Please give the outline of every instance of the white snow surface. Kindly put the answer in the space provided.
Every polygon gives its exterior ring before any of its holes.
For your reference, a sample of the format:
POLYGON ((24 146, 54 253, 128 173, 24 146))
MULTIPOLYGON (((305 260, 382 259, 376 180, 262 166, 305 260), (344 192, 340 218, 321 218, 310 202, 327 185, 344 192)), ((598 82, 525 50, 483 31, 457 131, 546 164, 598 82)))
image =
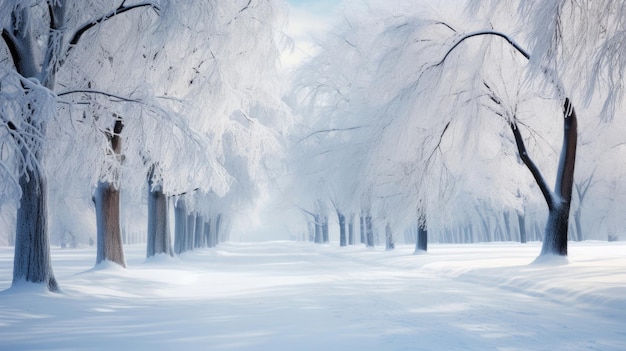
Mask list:
POLYGON ((197 250, 174 258, 160 256, 146 261, 144 245, 125 246, 128 270, 109 263, 94 268, 95 249, 52 249, 54 271, 62 289, 62 293, 48 293, 41 286, 25 283, 10 289, 13 248, 0 248, 0 350, 408 350, 626 350, 626 242, 596 242, 570 243, 570 260, 550 259, 532 263, 540 250, 539 242, 525 245, 513 243, 454 245, 430 245, 428 254, 413 255, 413 246, 401 245, 394 251, 360 246, 341 248, 335 243, 325 245, 285 242, 225 243, 214 249, 197 250))

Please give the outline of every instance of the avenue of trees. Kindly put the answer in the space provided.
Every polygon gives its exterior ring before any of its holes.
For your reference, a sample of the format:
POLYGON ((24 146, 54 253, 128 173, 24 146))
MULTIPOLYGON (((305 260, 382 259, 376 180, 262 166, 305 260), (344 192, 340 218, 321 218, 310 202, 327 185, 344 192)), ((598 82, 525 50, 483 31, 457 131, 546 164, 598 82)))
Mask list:
POLYGON ((138 241, 146 243, 146 255, 176 255, 195 248, 212 247, 228 239, 231 227, 244 224, 261 199, 272 191, 292 210, 282 214, 285 223, 293 216, 299 222, 288 228, 319 244, 337 237, 340 245, 383 245, 391 251, 398 241, 415 243, 415 253, 426 253, 429 242, 544 241, 540 255, 566 256, 568 240, 617 239, 623 227, 623 152, 626 147, 620 114, 623 110, 626 34, 626 5, 612 1, 477 1, 458 3, 419 1, 346 1, 339 21, 327 36, 319 40, 319 52, 305 61, 284 82, 279 55, 290 43, 283 31, 288 14, 285 1, 273 0, 197 1, 0 0, 0 229, 15 228, 0 237, 15 248, 13 284, 25 281, 44 284, 51 292, 59 289, 50 261, 50 237, 65 245, 89 236, 96 247, 95 262, 110 261, 126 266, 123 245, 139 230, 138 241), (96 219, 95 233, 75 233, 92 229, 80 219, 90 215, 96 219), (138 219, 143 221, 138 230, 128 226, 138 219))
MULTIPOLYGON (((601 228, 608 237, 621 230, 603 211, 612 208, 601 199, 610 187, 615 187, 623 173, 608 171, 607 164, 614 161, 622 139, 610 131, 621 106, 623 61, 618 49, 623 41, 623 5, 612 2, 533 2, 513 1, 489 2, 471 1, 463 5, 441 4, 434 10, 411 1, 390 4, 372 1, 363 6, 355 1, 346 6, 342 20, 320 46, 320 53, 304 64, 295 77, 291 102, 301 120, 293 141, 300 150, 292 162, 300 170, 289 193, 315 227, 326 215, 336 212, 373 220, 380 237, 386 237, 387 248, 393 248, 394 236, 416 241, 416 252, 427 250, 427 233, 437 233, 436 241, 459 242, 502 240, 543 240, 542 254, 567 255, 567 241, 599 237, 584 232, 601 228), (581 214, 589 201, 600 207, 588 216, 593 222, 583 228, 581 214), (600 153, 610 155, 611 159, 593 159, 600 153)), ((370 246, 366 224, 365 243, 370 246)), ((344 231, 341 215, 339 233, 344 231)))

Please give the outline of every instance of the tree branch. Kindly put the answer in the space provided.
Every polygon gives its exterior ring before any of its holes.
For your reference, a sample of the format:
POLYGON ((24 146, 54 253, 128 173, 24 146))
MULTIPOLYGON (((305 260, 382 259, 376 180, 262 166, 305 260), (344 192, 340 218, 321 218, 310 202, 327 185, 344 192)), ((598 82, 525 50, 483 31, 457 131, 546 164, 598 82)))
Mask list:
POLYGON ((73 35, 69 42, 69 45, 63 57, 65 58, 68 57, 70 52, 77 44, 83 35, 90 29, 99 24, 103 23, 112 18, 116 16, 137 8, 146 7, 151 7, 157 11, 157 14, 160 10, 159 6, 155 3, 150 1, 146 2, 143 2, 131 5, 124 5, 125 1, 123 1, 121 5, 117 8, 102 16, 90 22, 86 23, 79 27, 73 35))
POLYGON ((516 122, 514 120, 509 122, 509 124, 515 138, 516 144, 520 158, 530 171, 533 176, 543 195, 551 212, 555 205, 551 190, 550 190, 548 185, 543 176, 534 162, 529 156, 527 151, 522 137, 516 122))
POLYGON ((59 97, 72 94, 84 93, 91 94, 95 94, 102 95, 113 98, 118 99, 122 101, 129 102, 133 102, 142 104, 146 104, 143 101, 135 99, 131 99, 119 96, 114 94, 96 90, 82 89, 78 89, 80 90, 72 90, 59 93, 56 95, 59 97))
POLYGON ((21 59, 19 53, 17 42, 15 36, 6 29, 2 29, 2 37, 9 51, 13 61, 14 66, 18 72, 22 71, 19 66, 21 65, 21 59))

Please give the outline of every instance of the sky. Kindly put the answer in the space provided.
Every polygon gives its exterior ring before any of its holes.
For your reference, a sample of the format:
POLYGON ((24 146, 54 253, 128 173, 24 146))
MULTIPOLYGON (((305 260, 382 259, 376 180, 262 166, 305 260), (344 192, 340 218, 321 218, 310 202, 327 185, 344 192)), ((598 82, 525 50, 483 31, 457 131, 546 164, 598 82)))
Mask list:
POLYGON ((288 69, 294 67, 305 58, 315 53, 315 41, 323 37, 330 28, 342 2, 341 0, 289 0, 289 24, 287 30, 287 34, 291 37, 294 42, 294 46, 293 51, 284 53, 282 58, 284 67, 288 69))

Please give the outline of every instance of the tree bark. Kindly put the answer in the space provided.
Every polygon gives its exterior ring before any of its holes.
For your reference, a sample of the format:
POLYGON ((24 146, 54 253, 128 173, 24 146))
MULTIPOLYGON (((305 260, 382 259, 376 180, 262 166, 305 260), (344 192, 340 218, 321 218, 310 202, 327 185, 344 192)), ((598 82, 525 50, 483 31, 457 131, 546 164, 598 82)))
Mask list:
POLYGON ((347 245, 345 216, 338 209, 337 212, 339 224, 340 234, 340 246, 342 247, 347 245))
POLYGON ((45 284, 49 291, 58 291, 59 287, 53 273, 50 257, 50 247, 47 220, 47 181, 44 174, 37 168, 33 169, 28 169, 24 175, 20 176, 19 183, 22 190, 22 196, 20 200, 20 206, 17 211, 15 246, 13 277, 12 285, 22 281, 45 284))
POLYGON ((424 211, 420 210, 418 215, 417 232, 417 238, 416 242, 415 253, 421 252, 427 252, 428 235, 426 217, 424 211))
POLYGON ((328 219, 328 215, 326 214, 325 213, 322 217, 322 227, 323 243, 328 243, 329 241, 329 229, 328 224, 329 226, 328 219))
POLYGON ((174 209, 175 213, 175 232, 174 248, 176 255, 186 251, 186 230, 187 222, 186 218, 187 210, 184 198, 177 198, 174 209))
POLYGON ((167 198, 163 192, 161 186, 153 184, 152 176, 154 172, 150 172, 148 179, 149 190, 148 191, 148 221, 147 244, 147 257, 151 257, 158 254, 166 254, 170 256, 174 255, 171 243, 169 224, 169 217, 168 212, 169 208, 167 198))
POLYGON ((541 255, 545 255, 549 254, 563 256, 567 256, 567 247, 570 209, 574 178, 575 161, 577 145, 577 121, 576 114, 573 107, 570 103, 569 99, 566 99, 563 107, 564 113, 564 120, 563 143, 555 188, 557 201, 555 201, 554 206, 550 209, 542 248, 541 255))
POLYGON ((96 265, 105 260, 117 263, 123 267, 126 267, 122 243, 120 221, 120 194, 118 189, 112 184, 108 182, 99 182, 94 195, 94 202, 96 207, 97 229, 97 250, 96 265))

